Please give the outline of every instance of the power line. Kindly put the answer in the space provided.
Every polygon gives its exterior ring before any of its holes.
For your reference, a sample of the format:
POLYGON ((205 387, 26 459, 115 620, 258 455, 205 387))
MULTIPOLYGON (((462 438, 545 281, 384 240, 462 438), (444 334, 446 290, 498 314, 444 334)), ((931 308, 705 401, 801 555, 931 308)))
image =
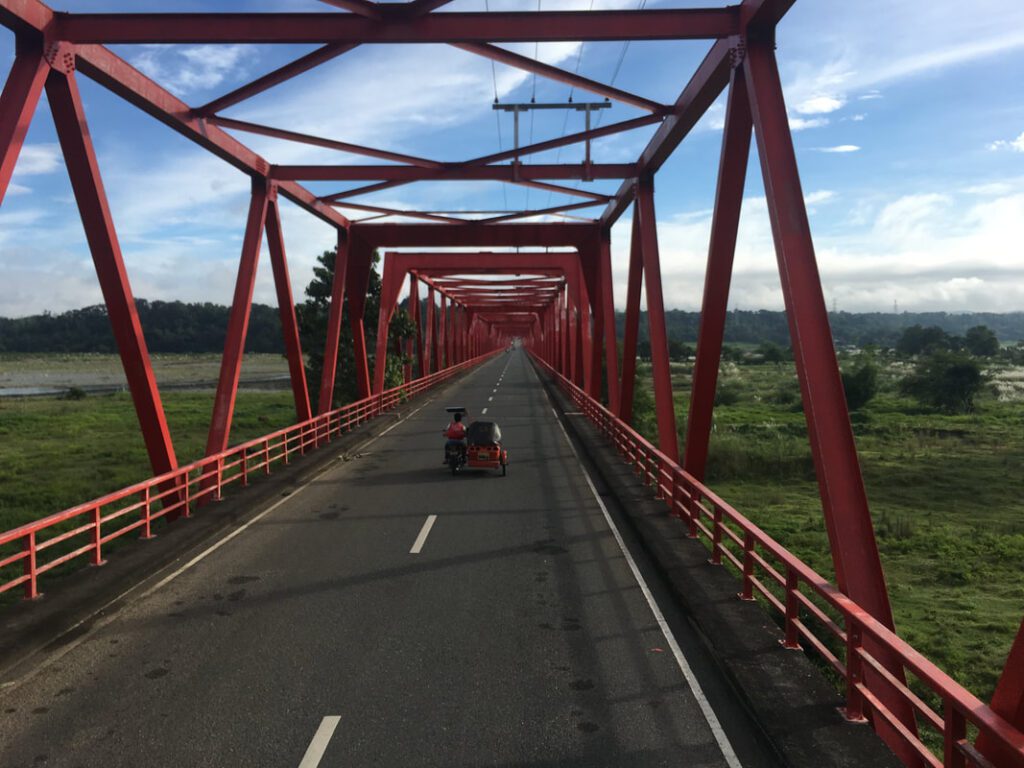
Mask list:
MULTIPOLYGON (((496 81, 496 76, 495 61, 491 59, 492 80, 495 105, 499 101, 498 92, 496 81)), ((500 112, 495 111, 498 140, 498 146, 499 152, 503 151, 503 145, 500 118, 500 112)), ((502 182, 501 187, 503 196, 504 208, 508 210, 507 192, 506 185, 502 182)), ((485 11, 489 13, 489 0, 484 0, 485 11)))

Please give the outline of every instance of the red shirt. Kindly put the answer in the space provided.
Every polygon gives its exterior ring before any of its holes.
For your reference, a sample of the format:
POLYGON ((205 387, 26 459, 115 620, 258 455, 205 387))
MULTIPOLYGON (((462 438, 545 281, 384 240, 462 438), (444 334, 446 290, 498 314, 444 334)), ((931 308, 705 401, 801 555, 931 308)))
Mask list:
POLYGON ((447 438, 451 440, 463 440, 466 436, 466 430, 465 425, 461 422, 451 422, 448 427, 446 433, 447 438))

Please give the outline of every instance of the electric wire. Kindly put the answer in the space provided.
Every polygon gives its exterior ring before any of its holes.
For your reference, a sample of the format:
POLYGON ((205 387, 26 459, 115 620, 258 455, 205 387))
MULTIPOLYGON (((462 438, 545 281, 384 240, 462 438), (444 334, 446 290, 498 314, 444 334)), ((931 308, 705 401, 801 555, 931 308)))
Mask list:
MULTIPOLYGON (((499 152, 503 151, 503 146, 500 115, 500 111, 495 109, 494 112, 496 120, 499 152)), ((494 97, 494 104, 499 103, 498 91, 496 81, 496 74, 495 61, 491 59, 492 80, 494 97)), ((501 185, 504 205, 504 209, 508 210, 507 190, 506 186, 503 182, 501 185)), ((485 12, 489 12, 489 0, 484 0, 485 12)))

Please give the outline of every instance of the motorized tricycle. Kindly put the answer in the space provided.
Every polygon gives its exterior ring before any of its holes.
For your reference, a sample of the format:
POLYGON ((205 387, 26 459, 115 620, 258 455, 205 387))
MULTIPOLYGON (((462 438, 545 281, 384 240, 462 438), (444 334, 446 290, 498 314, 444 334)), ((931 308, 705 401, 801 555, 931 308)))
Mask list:
MULTIPOLYGON (((458 474, 464 467, 484 469, 500 469, 503 476, 507 475, 508 454, 501 444, 501 430, 495 422, 487 421, 474 421, 467 426, 464 441, 449 439, 446 444, 445 453, 445 462, 453 475, 458 474)), ((448 407, 446 412, 466 414, 465 407, 448 407)))

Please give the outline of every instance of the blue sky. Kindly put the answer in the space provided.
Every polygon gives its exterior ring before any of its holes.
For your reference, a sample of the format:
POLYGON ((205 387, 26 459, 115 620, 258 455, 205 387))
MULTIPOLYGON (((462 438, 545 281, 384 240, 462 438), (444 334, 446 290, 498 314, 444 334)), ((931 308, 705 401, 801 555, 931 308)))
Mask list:
MULTIPOLYGON (((841 309, 983 311, 1024 311, 1024 6, 1007 0, 942 0, 925 3, 885 0, 799 0, 779 29, 778 56, 827 299, 841 309)), ((490 62, 446 46, 366 46, 223 113, 232 117, 445 160, 496 152, 500 143, 492 103, 495 86, 502 100, 564 101, 570 89, 490 62)), ((86 109, 134 291, 139 298, 230 301, 244 222, 248 179, 81 76, 86 109)), ((101 298, 47 110, 42 103, 0 214, 0 315, 14 316, 99 303, 101 298)), ((719 103, 657 175, 657 206, 667 306, 699 308, 723 112, 719 103)), ((191 104, 201 104, 313 48, 309 46, 119 46, 117 52, 191 104)), ((738 308, 781 308, 782 302, 756 156, 752 157, 730 306, 738 308)), ((567 201, 558 195, 495 184, 444 183, 411 185, 364 198, 374 204, 448 210, 541 207, 567 201)), ((631 43, 614 85, 657 100, 672 102, 706 50, 708 43, 631 43)), ((516 45, 514 49, 607 83, 624 48, 621 43, 516 45)), ((334 243, 332 229, 286 202, 284 226, 296 296, 308 281, 316 254, 334 243)), ((314 0, 246 2, 66 1, 53 4, 58 10, 332 10, 314 0)), ((367 162, 335 152, 242 134, 243 141, 276 163, 367 162)), ((595 143, 595 161, 633 161, 653 130, 648 128, 595 143)), ((523 139, 541 140, 583 127, 578 115, 539 113, 523 123, 523 139)), ((613 231, 618 304, 623 305, 629 225, 628 214, 613 231)), ((274 293, 264 251, 255 299, 272 304, 274 293)), ((535 162, 579 162, 581 147, 533 156, 535 162)), ((0 29, 0 63, 6 71, 13 58, 13 35, 0 29)), ((591 0, 541 0, 544 10, 587 8, 591 0)), ((492 11, 535 7, 534 0, 488 0, 492 11)), ((608 123, 641 114, 618 104, 600 118, 608 123)), ((484 10, 484 0, 455 0, 450 10, 484 10)), ((595 7, 636 7, 638 0, 595 0, 595 7)), ((509 147, 512 127, 508 116, 501 118, 502 148, 509 147)), ((611 192, 618 183, 598 182, 585 188, 611 192)), ((338 191, 344 184, 310 184, 316 191, 338 191)), ((648 7, 702 4, 650 1, 648 7)))

